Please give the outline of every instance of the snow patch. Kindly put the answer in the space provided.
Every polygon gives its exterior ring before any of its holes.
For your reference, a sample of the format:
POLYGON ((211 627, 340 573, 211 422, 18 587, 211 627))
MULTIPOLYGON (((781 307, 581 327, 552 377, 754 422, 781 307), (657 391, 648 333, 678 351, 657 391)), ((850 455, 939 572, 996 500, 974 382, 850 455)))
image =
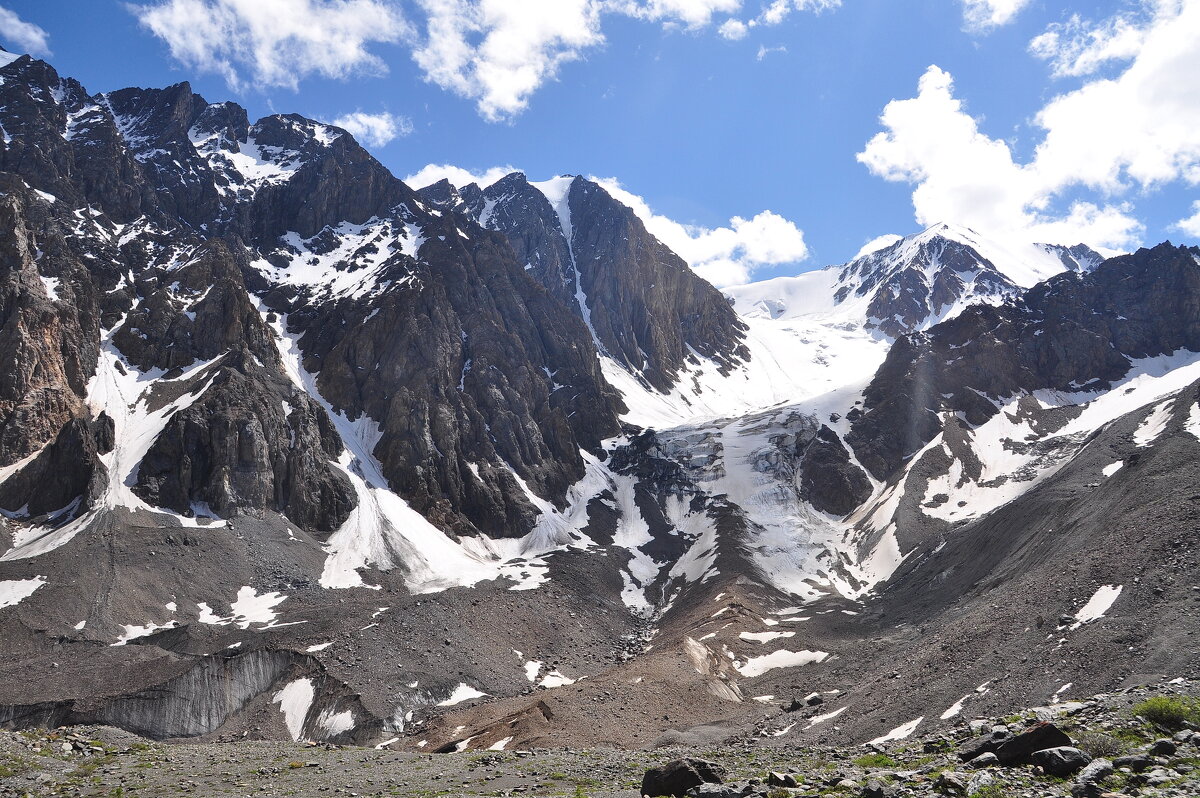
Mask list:
POLYGON ((315 693, 311 679, 301 678, 291 682, 273 696, 272 703, 280 704, 280 710, 284 717, 285 724, 293 740, 300 741, 303 731, 304 723, 313 701, 315 693))
POLYGON ((924 720, 923 716, 893 729, 886 734, 868 742, 867 745, 879 745, 888 741, 901 740, 908 738, 924 720))
POLYGON ((0 608, 14 606, 29 596, 46 583, 46 577, 38 575, 31 578, 19 580, 8 580, 0 581, 0 608))
POLYGON ((742 664, 735 664, 735 668, 743 677, 751 678, 761 675, 775 669, 801 666, 814 663, 820 663, 830 656, 828 652, 806 650, 798 651, 792 651, 781 649, 766 655, 749 658, 742 664))
POLYGON ((1075 621, 1070 628, 1075 630, 1082 625, 1099 619, 1105 616, 1122 591, 1123 585, 1102 585, 1075 614, 1075 621))

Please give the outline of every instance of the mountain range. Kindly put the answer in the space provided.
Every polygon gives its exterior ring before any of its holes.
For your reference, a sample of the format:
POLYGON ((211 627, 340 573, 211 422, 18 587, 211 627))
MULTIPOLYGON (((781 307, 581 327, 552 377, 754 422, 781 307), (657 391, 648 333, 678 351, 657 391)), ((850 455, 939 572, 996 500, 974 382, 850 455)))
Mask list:
POLYGON ((536 746, 698 744, 748 735, 803 741, 891 740, 977 714, 1088 695, 1159 676, 1196 676, 1200 576, 1195 551, 1200 409, 1200 249, 1167 243, 1110 259, 1071 241, 1026 246, 943 223, 827 269, 719 290, 703 280, 597 181, 569 174, 538 182, 516 172, 490 184, 406 186, 340 128, 288 113, 251 121, 235 103, 208 103, 187 85, 92 94, 45 62, 21 55, 0 67, 0 632, 0 724, 12 728, 101 722, 159 739, 271 738, 382 745, 432 752, 536 746))

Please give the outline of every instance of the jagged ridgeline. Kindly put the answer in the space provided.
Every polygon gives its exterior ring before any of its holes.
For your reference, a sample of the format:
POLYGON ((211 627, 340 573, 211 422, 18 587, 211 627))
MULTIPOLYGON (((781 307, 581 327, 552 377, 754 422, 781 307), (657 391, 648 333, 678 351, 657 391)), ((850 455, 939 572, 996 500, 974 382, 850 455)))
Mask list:
POLYGON ((385 744, 427 751, 528 746, 698 744, 754 731, 789 740, 867 740, 955 722, 964 705, 998 714, 1029 699, 1111 689, 1132 673, 1174 673, 1195 660, 1191 473, 1200 454, 1200 270, 1196 249, 1167 245, 1108 260, 1083 245, 994 242, 974 231, 940 224, 838 266, 719 291, 701 279, 599 183, 574 175, 532 182, 519 172, 485 185, 406 186, 339 128, 290 114, 255 121, 234 103, 209 103, 184 85, 96 94, 26 55, 0 65, 0 640, 0 723, 11 727, 104 722, 160 739, 253 737, 385 744))

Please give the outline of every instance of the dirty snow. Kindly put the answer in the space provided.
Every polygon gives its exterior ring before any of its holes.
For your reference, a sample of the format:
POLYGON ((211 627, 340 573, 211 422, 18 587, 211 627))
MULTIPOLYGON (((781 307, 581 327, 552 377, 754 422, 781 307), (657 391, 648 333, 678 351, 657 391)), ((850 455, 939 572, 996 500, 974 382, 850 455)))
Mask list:
POLYGON ((1075 614, 1076 622, 1069 627, 1074 630, 1082 625, 1099 619, 1105 616, 1122 591, 1123 585, 1102 585, 1075 614))
POLYGON ((447 699, 437 704, 437 706, 451 706, 488 695, 464 683, 460 683, 452 692, 447 699))
POLYGON ((735 664, 736 670, 744 677, 751 678, 761 675, 775 669, 801 666, 824 661, 830 655, 826 652, 805 650, 793 651, 782 649, 762 656, 748 658, 742 665, 735 664))
POLYGON ((0 608, 16 605, 29 596, 46 583, 46 577, 40 575, 31 578, 19 580, 8 580, 0 581, 0 608))
POLYGON ((304 723, 314 698, 315 693, 311 679, 301 678, 291 682, 274 695, 272 702, 280 705, 280 710, 284 716, 284 721, 293 740, 299 741, 303 732, 304 723))

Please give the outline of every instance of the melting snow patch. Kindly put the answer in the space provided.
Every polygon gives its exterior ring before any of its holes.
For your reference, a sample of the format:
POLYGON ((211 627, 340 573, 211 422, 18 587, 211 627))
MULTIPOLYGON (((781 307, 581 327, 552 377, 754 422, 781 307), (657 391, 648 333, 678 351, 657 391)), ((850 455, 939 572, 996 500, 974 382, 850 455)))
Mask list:
POLYGON ((503 751, 509 743, 511 743, 514 738, 515 737, 509 736, 498 741, 489 746, 487 750, 498 751, 503 751))
POLYGON ((1075 613, 1075 622, 1070 628, 1075 629, 1084 624, 1104 617, 1122 591, 1123 586, 1103 585, 1096 591, 1082 608, 1075 613))
POLYGON ((22 580, 10 580, 0 581, 0 608, 16 605, 46 583, 46 576, 36 576, 31 578, 22 580))
POLYGON ((236 599, 231 606, 232 621, 237 623, 242 629, 247 629, 252 623, 273 624, 277 617, 274 607, 284 601, 287 597, 277 592, 258 594, 254 587, 244 586, 239 591, 236 599))
POLYGON ((760 643, 766 643, 779 638, 788 638, 794 636, 795 632, 742 632, 739 637, 744 640, 760 643))
POLYGON ((1194 403, 1190 406, 1187 419, 1184 424, 1185 431, 1200 440, 1200 403, 1194 403))
POLYGON ((271 701, 280 705, 280 709, 284 716, 284 721, 293 740, 300 740, 305 720, 315 695, 311 679, 303 678, 291 682, 278 692, 271 701))
POLYGON ((1123 461, 1117 461, 1102 468, 1102 472, 1105 477, 1110 477, 1112 476, 1123 467, 1123 461))
POLYGON ((764 695, 752 697, 752 700, 762 703, 769 703, 774 700, 775 696, 773 695, 764 695))
POLYGON ((160 625, 153 624, 139 625, 123 625, 123 632, 116 642, 110 644, 113 646, 121 646, 126 644, 130 641, 146 636, 160 630, 174 628, 177 624, 173 621, 160 625))
POLYGON ((1171 407, 1174 400, 1167 400, 1157 405, 1140 425, 1133 435, 1134 442, 1139 446, 1144 447, 1149 445, 1163 433, 1172 416, 1171 407))
POLYGON ((811 728, 823 722, 837 717, 848 709, 848 706, 838 709, 826 714, 816 716, 811 719, 805 729, 811 728))
POLYGON ((1072 682, 1066 683, 1056 690, 1051 699, 1051 704, 1057 704, 1060 700, 1061 694, 1073 686, 1072 682))
POLYGON ((347 710, 336 713, 331 709, 326 709, 319 714, 316 724, 325 731, 330 738, 353 729, 355 725, 353 711, 347 710))
POLYGON ((558 670, 554 670, 549 673, 539 682, 539 686, 548 689, 573 684, 576 680, 567 677, 558 670))
POLYGON ((794 728, 796 724, 794 723, 787 726, 780 730, 771 733, 772 736, 776 737, 780 737, 785 735, 794 728))
POLYGON ((333 641, 324 643, 313 645, 306 648, 306 653, 316 653, 325 650, 333 645, 333 641))
POLYGON ((782 649, 766 655, 749 658, 741 666, 734 665, 739 673, 748 678, 761 675, 771 670, 780 668, 801 666, 824 661, 830 655, 826 652, 804 650, 796 652, 782 649))
POLYGON ((398 737, 393 737, 374 746, 375 750, 381 750, 399 741, 401 739, 398 737))
POLYGON ((59 297, 58 290, 60 283, 58 278, 43 276, 39 275, 47 294, 52 301, 59 301, 59 297))
POLYGON ((874 739, 868 742, 867 745, 878 745, 888 741, 901 740, 908 738, 924 720, 923 716, 895 728, 883 736, 874 739))
POLYGON ((542 661, 527 661, 524 665, 524 670, 527 680, 531 682, 535 682, 542 666, 542 661))
POLYGON ((437 706, 451 706, 488 695, 479 691, 464 683, 460 683, 446 700, 438 703, 437 706))
POLYGON ((945 720, 955 717, 962 711, 965 701, 969 699, 972 694, 967 694, 954 703, 951 707, 941 714, 940 719, 945 720))

